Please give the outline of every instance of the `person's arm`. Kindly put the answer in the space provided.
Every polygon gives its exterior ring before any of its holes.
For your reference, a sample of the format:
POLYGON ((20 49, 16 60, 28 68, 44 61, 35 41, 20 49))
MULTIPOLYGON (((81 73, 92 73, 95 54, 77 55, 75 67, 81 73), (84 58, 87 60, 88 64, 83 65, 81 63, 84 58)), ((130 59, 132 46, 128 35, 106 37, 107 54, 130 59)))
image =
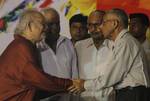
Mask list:
MULTIPOLYGON (((107 63, 104 65, 102 65, 105 70, 105 72, 100 76, 95 79, 91 80, 88 80, 84 82, 84 85, 85 89, 90 90, 94 89, 95 90, 100 90, 100 89, 112 86, 122 81, 124 77, 124 75, 125 77, 130 68, 134 60, 135 56, 136 55, 132 56, 132 54, 133 54, 131 50, 132 49, 131 46, 124 42, 120 43, 117 47, 116 46, 112 52, 111 50, 111 55, 109 57, 107 61, 106 59, 107 63)), ((134 54, 136 54, 135 52, 134 54)))
POLYGON ((39 67, 34 63, 32 62, 28 62, 23 68, 24 68, 22 72, 22 75, 23 83, 27 85, 28 86, 32 87, 36 87, 42 90, 51 91, 65 91, 71 84, 72 86, 72 84, 71 80, 67 79, 58 78, 44 73, 44 72, 37 68, 39 67))
POLYGON ((20 60, 25 64, 21 66, 23 67, 21 68, 23 68, 21 72, 22 76, 22 80, 23 84, 27 85, 25 86, 40 88, 38 89, 49 91, 63 91, 67 89, 71 84, 72 86, 72 81, 68 79, 63 79, 55 77, 49 75, 44 73, 40 68, 37 62, 38 62, 37 59, 39 57, 36 57, 36 50, 32 50, 33 47, 29 47, 28 45, 24 44, 20 44, 19 48, 18 49, 18 58, 22 59, 20 60))
POLYGON ((71 41, 69 39, 68 44, 69 47, 67 48, 70 48, 72 54, 70 55, 72 55, 71 58, 72 56, 71 61, 71 74, 72 72, 71 76, 72 74, 72 79, 76 79, 79 78, 79 73, 77 65, 77 57, 75 49, 71 41))

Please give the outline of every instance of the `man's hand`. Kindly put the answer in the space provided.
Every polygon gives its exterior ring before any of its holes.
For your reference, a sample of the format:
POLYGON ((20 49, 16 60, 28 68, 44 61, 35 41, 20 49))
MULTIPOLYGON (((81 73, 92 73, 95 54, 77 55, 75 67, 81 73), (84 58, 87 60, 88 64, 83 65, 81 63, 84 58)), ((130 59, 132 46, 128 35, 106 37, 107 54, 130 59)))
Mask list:
POLYGON ((79 94, 85 90, 84 87, 84 80, 78 79, 74 80, 72 80, 73 84, 72 86, 68 88, 69 92, 75 94, 79 94))

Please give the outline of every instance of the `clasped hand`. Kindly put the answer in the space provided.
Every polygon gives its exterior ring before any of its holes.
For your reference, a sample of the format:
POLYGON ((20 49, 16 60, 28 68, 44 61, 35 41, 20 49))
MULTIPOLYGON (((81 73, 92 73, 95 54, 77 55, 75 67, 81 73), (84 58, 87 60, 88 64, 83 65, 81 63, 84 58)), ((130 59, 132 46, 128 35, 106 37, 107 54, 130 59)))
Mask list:
POLYGON ((68 88, 68 91, 71 93, 75 94, 79 94, 85 90, 84 87, 84 80, 78 79, 74 79, 76 80, 72 80, 73 84, 73 85, 68 88))

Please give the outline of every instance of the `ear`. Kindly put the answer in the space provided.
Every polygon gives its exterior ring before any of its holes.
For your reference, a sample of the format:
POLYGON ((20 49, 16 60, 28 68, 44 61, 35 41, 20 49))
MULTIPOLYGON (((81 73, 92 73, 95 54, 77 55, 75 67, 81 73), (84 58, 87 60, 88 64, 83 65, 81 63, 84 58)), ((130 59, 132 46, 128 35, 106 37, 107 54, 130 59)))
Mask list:
POLYGON ((115 20, 113 24, 115 25, 113 25, 115 29, 119 26, 119 21, 117 20, 115 20))
POLYGON ((32 24, 33 23, 29 22, 28 27, 31 32, 32 32, 32 24))

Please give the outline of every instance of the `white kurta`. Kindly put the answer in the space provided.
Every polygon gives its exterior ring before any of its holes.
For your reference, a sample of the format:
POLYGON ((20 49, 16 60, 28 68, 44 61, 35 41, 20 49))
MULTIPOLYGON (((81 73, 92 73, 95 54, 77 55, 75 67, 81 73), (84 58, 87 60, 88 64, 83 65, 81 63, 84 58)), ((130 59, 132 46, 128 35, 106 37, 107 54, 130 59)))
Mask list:
MULTIPOLYGON (((67 78, 69 79, 78 78, 78 73, 76 53, 73 46, 71 41, 67 38, 62 36, 61 35, 57 41, 56 51, 56 55, 53 51, 45 42, 44 40, 36 45, 38 46, 38 47, 41 52, 41 58, 42 64, 44 71, 45 72, 51 75, 62 78, 67 78)), ((58 100, 56 101, 78 101, 79 96, 76 96, 66 93, 62 94, 58 94, 54 96, 49 97, 45 99, 40 100, 43 101, 52 101, 56 99, 58 100)))
MULTIPOLYGON (((99 67, 98 68, 99 64, 103 64, 106 60, 108 55, 109 50, 107 46, 105 46, 105 42, 98 48, 100 49, 96 49, 95 44, 94 46, 93 40, 92 38, 88 38, 88 39, 83 40, 76 43, 75 47, 77 52, 78 62, 79 72, 79 76, 81 79, 88 80, 94 79, 100 75, 101 75, 101 70, 102 72, 104 68, 103 67, 99 67)), ((90 90, 86 90, 86 91, 81 94, 81 95, 84 99, 86 101, 107 101, 107 96, 102 97, 102 91, 100 90, 101 91, 90 90)))
POLYGON ((106 64, 103 64, 103 67, 107 69, 103 73, 103 75, 101 75, 95 79, 89 80, 86 81, 84 85, 87 90, 92 90, 93 88, 96 90, 105 89, 103 88, 110 87, 115 85, 116 89, 120 89, 129 86, 133 87, 141 85, 149 86, 150 82, 149 79, 150 75, 149 71, 149 67, 146 60, 144 51, 139 42, 128 33, 127 30, 122 30, 117 37, 112 48, 112 51, 109 53, 111 53, 106 64))
POLYGON ((71 42, 68 38, 62 36, 61 35, 57 41, 56 51, 56 55, 53 51, 45 42, 46 41, 42 41, 42 42, 38 44, 38 48, 40 49, 41 53, 41 59, 43 68, 45 72, 51 75, 63 78, 78 78, 78 70, 77 65, 76 54, 73 46, 71 42))

